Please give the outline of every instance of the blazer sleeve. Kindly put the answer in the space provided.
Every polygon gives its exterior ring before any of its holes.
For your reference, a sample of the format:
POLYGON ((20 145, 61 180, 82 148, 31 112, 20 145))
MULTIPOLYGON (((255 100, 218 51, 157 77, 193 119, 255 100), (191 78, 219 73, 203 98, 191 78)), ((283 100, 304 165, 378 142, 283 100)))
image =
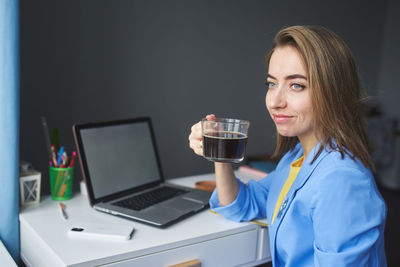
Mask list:
POLYGON ((345 168, 341 167, 330 169, 318 174, 321 178, 316 181, 317 185, 313 199, 312 217, 315 237, 314 248, 314 258, 315 266, 321 266, 325 267, 334 266, 386 266, 386 259, 383 249, 383 234, 386 215, 386 206, 376 187, 375 183, 372 176, 369 171, 360 170, 356 168, 345 168))
POLYGON ((269 189, 270 182, 272 178, 274 172, 271 172, 268 176, 258 181, 250 180, 247 185, 242 182, 238 179, 237 180, 239 183, 239 189, 238 194, 236 198, 231 204, 224 206, 220 206, 217 193, 217 189, 215 189, 209 201, 211 209, 225 217, 230 220, 239 222, 240 221, 247 221, 258 218, 266 218, 266 205, 267 197, 269 189))

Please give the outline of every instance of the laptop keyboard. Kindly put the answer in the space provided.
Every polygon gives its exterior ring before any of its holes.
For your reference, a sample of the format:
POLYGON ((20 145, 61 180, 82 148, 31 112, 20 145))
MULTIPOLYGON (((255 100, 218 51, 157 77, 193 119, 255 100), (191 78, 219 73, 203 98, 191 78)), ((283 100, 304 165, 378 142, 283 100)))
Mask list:
POLYGON ((152 205, 166 200, 176 196, 188 192, 182 189, 169 187, 161 187, 154 190, 122 200, 113 204, 118 206, 135 210, 139 211, 148 207, 152 205))

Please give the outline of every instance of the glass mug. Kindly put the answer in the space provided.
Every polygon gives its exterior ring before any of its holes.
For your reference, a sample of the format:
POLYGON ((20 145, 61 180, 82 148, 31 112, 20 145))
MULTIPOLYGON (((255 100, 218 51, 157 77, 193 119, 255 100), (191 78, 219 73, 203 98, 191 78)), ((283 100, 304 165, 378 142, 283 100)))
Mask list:
POLYGON ((201 123, 202 127, 203 149, 203 156, 210 161, 216 162, 239 163, 244 159, 245 151, 248 138, 248 129, 250 125, 250 122, 245 120, 225 118, 219 118, 215 121, 210 121, 206 119, 202 119, 201 123))

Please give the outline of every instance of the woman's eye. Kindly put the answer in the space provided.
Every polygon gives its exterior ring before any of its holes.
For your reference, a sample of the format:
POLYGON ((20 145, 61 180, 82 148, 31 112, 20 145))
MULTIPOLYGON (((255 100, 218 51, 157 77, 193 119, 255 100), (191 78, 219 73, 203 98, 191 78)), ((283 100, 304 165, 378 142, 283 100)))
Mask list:
POLYGON ((300 84, 295 83, 291 85, 291 88, 297 91, 301 90, 305 88, 305 86, 300 84))
POLYGON ((275 85, 275 83, 271 82, 266 82, 266 85, 268 89, 273 88, 275 85))

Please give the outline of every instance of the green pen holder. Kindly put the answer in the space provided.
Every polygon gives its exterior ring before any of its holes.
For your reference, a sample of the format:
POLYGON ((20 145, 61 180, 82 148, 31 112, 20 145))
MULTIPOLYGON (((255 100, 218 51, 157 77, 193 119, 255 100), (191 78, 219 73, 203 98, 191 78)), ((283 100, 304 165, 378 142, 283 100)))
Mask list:
POLYGON ((72 192, 74 173, 74 167, 63 168, 53 167, 49 167, 50 180, 51 196, 53 200, 67 200, 71 198, 72 196, 72 192))

